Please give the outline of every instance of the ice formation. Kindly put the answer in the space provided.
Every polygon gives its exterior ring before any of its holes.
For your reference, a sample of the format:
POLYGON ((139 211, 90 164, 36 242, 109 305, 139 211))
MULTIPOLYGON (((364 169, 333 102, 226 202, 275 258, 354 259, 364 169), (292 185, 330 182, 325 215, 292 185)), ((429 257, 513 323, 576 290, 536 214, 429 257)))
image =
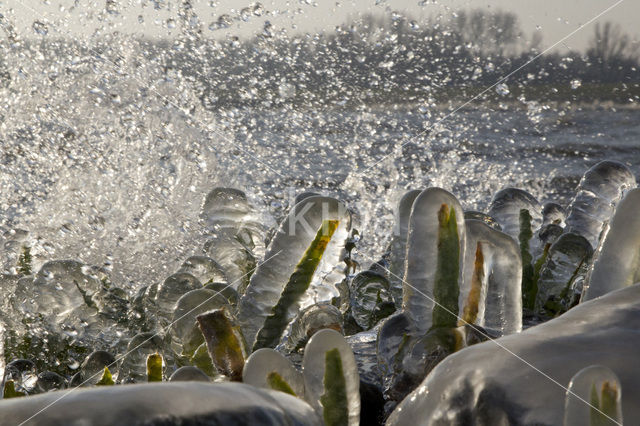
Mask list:
POLYGON ((464 314, 463 310, 474 297, 478 298, 478 308, 477 317, 473 324, 492 329, 499 335, 503 335, 520 332, 522 328, 522 309, 521 282, 522 266, 520 256, 520 250, 516 242, 510 236, 495 229, 478 220, 466 219, 466 254, 464 276, 464 280, 460 290, 460 312, 464 314), (480 279, 480 286, 478 297, 471 294, 474 289, 474 278, 480 279), (480 271, 475 270, 480 265, 480 271))
POLYGON ((255 266, 255 256, 261 256, 264 251, 264 230, 256 212, 249 203, 244 192, 233 188, 223 188, 219 187, 214 189, 207 195, 200 215, 208 231, 209 237, 205 245, 205 252, 223 268, 228 282, 242 293, 248 283, 250 274, 255 266))
MULTIPOLYGON (((132 383, 147 382, 146 363, 147 358, 150 354, 159 353, 166 356, 164 345, 163 338, 152 332, 145 332, 135 336, 130 340, 126 350, 125 355, 120 362, 117 371, 118 382, 123 383, 132 383)), ((110 368, 115 375, 117 373, 110 368)))
POLYGON ((192 355, 197 348, 205 341, 196 324, 196 318, 198 315, 211 310, 217 309, 229 304, 228 299, 222 294, 213 290, 201 288, 196 290, 192 290, 182 295, 178 300, 175 307, 169 332, 171 339, 171 344, 172 348, 177 354, 192 355))
POLYGON ((251 281, 244 296, 239 303, 238 319, 243 331, 249 347, 253 347, 258 332, 280 298, 283 290, 301 258, 313 240, 325 220, 339 220, 339 225, 323 255, 306 296, 300 303, 301 309, 318 302, 327 301, 339 294, 334 285, 342 280, 343 274, 340 265, 342 260, 344 243, 351 225, 351 215, 344 204, 333 198, 318 196, 309 196, 295 205, 274 236, 265 256, 266 261, 257 268, 252 276, 251 281))
POLYGON ((566 231, 576 233, 586 238, 594 250, 597 246, 605 224, 613 214, 616 205, 627 191, 636 186, 636 180, 632 172, 621 162, 607 160, 598 163, 585 172, 578 186, 576 194, 569 206, 566 221, 566 231))
POLYGON ((247 360, 243 372, 243 382, 260 388, 269 389, 280 390, 286 386, 291 390, 291 393, 300 398, 304 399, 305 393, 303 374, 295 368, 289 359, 272 349, 268 348, 262 348, 252 353, 247 360))
POLYGON ((550 247, 546 256, 546 261, 540 270, 537 282, 538 292, 536 302, 535 311, 546 316, 551 317, 561 314, 573 306, 579 301, 582 290, 582 284, 592 253, 592 248, 588 241, 580 235, 570 232, 561 235, 550 247))
POLYGON ((390 282, 383 275, 370 271, 363 271, 358 274, 352 279, 350 287, 350 300, 351 314, 357 324, 364 330, 369 330, 374 326, 382 319, 392 314, 395 310, 394 300, 391 294, 390 287, 390 282))
POLYGON ((438 247, 440 223, 439 214, 445 208, 448 214, 455 214, 455 222, 458 239, 458 256, 457 281, 446 285, 458 285, 462 280, 464 262, 465 240, 465 224, 462 207, 456 198, 448 192, 439 188, 430 188, 423 191, 415 200, 410 218, 407 251, 406 266, 403 285, 403 309, 414 324, 418 331, 425 332, 431 327, 434 307, 434 291, 438 274, 438 259, 440 255, 442 262, 452 263, 456 261, 451 259, 442 259, 445 254, 439 254, 438 247))
POLYGON ((594 262, 585 280, 585 288, 583 292, 583 300, 590 300, 614 290, 628 286, 640 281, 640 214, 640 189, 635 189, 628 192, 618 206, 601 243, 594 255, 594 262))
POLYGON ((611 369, 601 365, 592 365, 581 370, 574 375, 569 384, 566 395, 563 426, 580 426, 584 425, 599 426, 614 426, 623 424, 621 401, 621 395, 622 391, 619 379, 611 369))
POLYGON ((290 331, 287 335, 285 348, 290 351, 296 351, 302 349, 308 341, 317 331, 325 328, 329 328, 337 331, 343 334, 343 318, 342 314, 338 308, 328 303, 319 303, 310 306, 299 312, 298 316, 294 319, 290 325, 290 331))
POLYGON ((488 214, 496 220, 500 225, 502 231, 518 241, 521 231, 521 212, 523 209, 528 210, 531 217, 531 227, 534 231, 540 228, 542 221, 542 207, 538 201, 529 193, 523 190, 515 188, 505 188, 495 194, 491 202, 488 214))
POLYGON ((90 424, 94 426, 110 426, 122 423, 124 418, 128 424, 165 424, 168 420, 182 424, 248 424, 275 425, 290 424, 319 426, 323 423, 312 407, 300 399, 282 392, 263 390, 249 385, 233 383, 217 384, 175 381, 177 382, 124 386, 112 386, 92 388, 82 391, 67 391, 43 394, 28 398, 17 398, 2 402, 1 426, 14 426, 27 420, 46 406, 46 415, 37 417, 37 424, 41 426, 51 426, 69 423, 69 416, 72 412, 75 424, 90 424))
POLYGON ((188 273, 194 276, 203 284, 214 283, 227 283, 228 281, 223 269, 216 261, 209 257, 205 256, 192 256, 187 259, 184 262, 177 272, 183 272, 188 273))
POLYGON ((395 220, 394 234, 389 248, 390 258, 389 272, 391 273, 389 278, 391 285, 391 291, 397 307, 401 307, 402 297, 402 282, 401 278, 404 274, 405 263, 410 215, 412 210, 413 203, 422 190, 412 190, 405 193, 398 204, 395 220))
POLYGON ((542 207, 536 199, 529 193, 520 189, 512 188, 506 188, 495 194, 490 206, 489 214, 499 222, 503 232, 509 235, 519 243, 522 263, 522 286, 523 308, 530 312, 534 309, 536 293, 534 274, 534 260, 542 253, 544 248, 538 238, 533 237, 542 224, 542 207))
POLYGON ((175 382, 176 381, 193 381, 210 382, 211 380, 208 375, 198 368, 193 366, 184 366, 179 368, 169 377, 169 381, 175 382))
POLYGON ((342 335, 334 330, 326 329, 318 332, 310 339, 305 349, 303 364, 303 371, 305 387, 305 398, 326 421, 327 414, 334 415, 331 411, 345 409, 349 426, 358 426, 360 416, 360 401, 358 368, 352 350, 342 335), (340 387, 345 387, 341 392, 340 387), (329 383, 328 379, 333 379, 329 383))
POLYGON ((636 402, 640 397, 640 371, 636 368, 637 348, 640 343, 640 285, 634 285, 608 294, 577 306, 559 317, 522 332, 472 346, 450 356, 440 363, 427 377, 395 410, 388 420, 387 426, 411 424, 428 425, 473 421, 489 424, 520 424, 561 425, 564 417, 565 387, 579 370, 594 364, 608 366, 620 379, 622 394, 622 408, 624 419, 640 418, 640 407, 636 402))

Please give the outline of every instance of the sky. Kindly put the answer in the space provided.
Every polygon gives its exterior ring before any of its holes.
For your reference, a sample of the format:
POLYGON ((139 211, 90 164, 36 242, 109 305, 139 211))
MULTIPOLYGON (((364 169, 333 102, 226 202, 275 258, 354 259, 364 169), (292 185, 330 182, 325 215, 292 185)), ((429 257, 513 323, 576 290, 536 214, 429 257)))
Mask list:
MULTIPOLYGON (((595 22, 610 21, 619 24, 632 38, 639 39, 640 1, 634 0, 404 0, 261 0, 258 16, 248 13, 246 22, 240 18, 240 11, 247 6, 251 11, 256 2, 252 0, 190 0, 205 32, 209 37, 248 36, 262 31, 265 21, 269 21, 275 29, 293 34, 301 32, 329 30, 355 16, 365 13, 390 13, 394 11, 410 17, 420 23, 433 16, 440 15, 447 17, 466 9, 502 10, 516 13, 525 34, 530 37, 535 31, 541 34, 543 49, 552 46, 610 7, 615 6, 600 18, 557 45, 558 50, 584 50, 593 34, 595 22), (232 18, 229 29, 217 29, 214 25, 224 13, 232 18)), ((43 35, 59 37, 85 37, 98 35, 102 32, 122 31, 157 38, 174 36, 179 33, 178 10, 184 0, 0 0, 0 12, 17 30, 22 37, 37 38, 43 35)))

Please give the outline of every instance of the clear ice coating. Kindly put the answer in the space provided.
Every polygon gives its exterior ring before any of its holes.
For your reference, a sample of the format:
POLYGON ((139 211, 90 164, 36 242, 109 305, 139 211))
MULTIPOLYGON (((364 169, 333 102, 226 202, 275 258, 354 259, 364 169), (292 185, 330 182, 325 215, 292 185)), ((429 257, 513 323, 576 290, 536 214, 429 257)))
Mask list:
MULTIPOLYGON (((158 315, 166 320, 170 319, 176 307, 177 302, 185 293, 195 290, 202 289, 203 286, 197 278, 190 274, 185 272, 179 272, 168 276, 157 288, 154 299, 158 315)), ((160 325, 166 325, 163 321, 160 325)))
POLYGON ((395 370, 396 356, 403 341, 414 332, 414 325, 406 313, 402 311, 398 311, 383 321, 378 331, 376 346, 377 362, 382 380, 383 388, 386 390, 390 388, 393 375, 395 370))
POLYGON ((210 236, 204 245, 204 250, 207 255, 215 260, 223 268, 229 284, 241 294, 248 284, 251 273, 255 270, 256 261, 254 255, 251 250, 245 243, 250 240, 247 238, 239 239, 240 234, 226 233, 221 231, 210 236))
POLYGON ((439 219, 439 213, 444 204, 455 211, 455 215, 459 240, 459 270, 458 286, 463 280, 465 241, 465 222, 462 208, 456 197, 443 189, 434 187, 423 190, 415 200, 410 218, 405 271, 403 286, 403 309, 419 331, 424 332, 430 328, 432 323, 432 313, 434 306, 434 289, 437 271, 439 219))
MULTIPOLYGON (((129 342, 125 354, 120 363, 117 373, 118 383, 135 383, 147 381, 147 367, 146 362, 149 355, 156 353, 161 354, 165 360, 169 363, 164 350, 164 343, 162 337, 153 332, 146 332, 135 335, 129 342)), ((115 378, 115 372, 110 368, 111 371, 115 378)))
POLYGON ((459 424, 467 424, 468 419, 483 419, 483 424, 561 425, 564 417, 565 388, 580 369, 593 365, 605 365, 616 373, 620 380, 622 392, 621 406, 625 419, 640 419, 640 405, 636 404, 640 396, 640 371, 637 367, 637 350, 640 340, 640 286, 631 286, 578 305, 557 318, 515 334, 474 345, 451 355, 437 365, 415 390, 399 404, 387 421, 387 426, 459 424))
POLYGON ((537 282, 538 291, 536 300, 535 311, 547 317, 553 317, 566 311, 579 301, 582 290, 582 284, 593 251, 589 242, 580 235, 570 232, 561 235, 549 248, 546 259, 540 270, 537 282))
POLYGON ((626 191, 636 187, 636 180, 632 172, 621 162, 607 160, 598 163, 586 171, 577 188, 575 196, 569 206, 566 221, 566 231, 576 233, 585 237, 594 249, 598 246, 601 234, 604 229, 605 224, 610 218, 614 212, 616 204, 620 201, 626 191))
POLYGON ((502 231, 509 235, 519 244, 522 264, 522 287, 523 307, 528 313, 534 309, 536 296, 534 276, 534 260, 540 256, 544 248, 538 238, 533 237, 542 224, 542 206, 531 194, 523 190, 514 188, 505 188, 494 195, 490 207, 489 214, 501 224, 502 231))
POLYGON ((291 322, 289 333, 285 332, 287 336, 286 349, 290 351, 295 351, 304 347, 310 337, 318 331, 325 328, 329 328, 337 331, 343 334, 343 316, 340 310, 335 306, 328 303, 319 303, 310 306, 300 311, 296 318, 291 322))
POLYGON ((163 424, 168 421, 174 424, 224 424, 273 426, 282 425, 298 425, 319 426, 323 423, 312 407, 302 400, 282 392, 270 391, 239 383, 212 384, 189 381, 175 381, 166 383, 154 383, 123 386, 104 386, 86 389, 81 392, 70 390, 44 394, 27 398, 16 398, 2 402, 2 416, 0 426, 13 426, 26 423, 33 414, 47 407, 45 416, 38 417, 37 425, 52 426, 64 424, 103 426, 122 424, 163 424))
POLYGON ((244 192, 234 188, 226 188, 218 187, 210 191, 206 198, 202 209, 201 216, 209 232, 213 234, 221 234, 231 237, 235 237, 257 255, 262 255, 264 251, 264 231, 261 219, 255 209, 250 205, 244 192))
POLYGON ((464 315, 464 311, 473 299, 477 297, 478 307, 477 318, 474 324, 494 330, 499 335, 504 335, 520 332, 522 328, 522 303, 521 288, 522 266, 519 247, 515 240, 508 235, 491 227, 480 221, 472 219, 466 219, 466 252, 463 283, 460 289, 460 312, 464 315), (481 283, 479 294, 475 296, 475 279, 481 283))
POLYGON ((202 334, 196 324, 196 317, 200 314, 212 310, 217 309, 229 304, 228 300, 222 293, 204 288, 192 290, 180 297, 176 304, 172 319, 172 325, 169 331, 171 338, 171 347, 178 354, 191 356, 195 351, 204 341, 202 334))
POLYGON ((13 381, 15 390, 19 392, 23 392, 28 395, 34 392, 37 382, 37 372, 36 367, 33 361, 26 359, 17 359, 7 364, 6 368, 3 375, 2 381, 3 388, 6 381, 10 380, 13 381))
POLYGON ((94 351, 86 357, 81 365, 78 378, 75 376, 72 384, 76 386, 80 385, 85 386, 94 386, 100 379, 105 367, 109 368, 114 373, 116 369, 116 360, 114 356, 108 352, 104 351, 94 351))
POLYGON ((359 376, 361 381, 375 385, 376 387, 380 387, 381 383, 381 377, 378 365, 377 346, 376 342, 378 338, 379 326, 377 326, 372 329, 344 337, 351 347, 358 365, 359 376))
POLYGON ((560 205, 556 203, 550 202, 545 204, 544 205, 542 211, 542 226, 552 224, 564 227, 566 217, 566 213, 564 208, 560 205))
POLYGON ((305 348, 303 362, 303 372, 305 388, 305 399, 315 408, 319 415, 323 417, 323 396, 328 394, 326 379, 328 375, 325 368, 328 363, 328 354, 332 353, 334 349, 338 350, 346 392, 348 416, 348 425, 353 426, 359 425, 360 413, 360 394, 359 389, 360 383, 358 369, 353 352, 343 336, 335 330, 325 329, 314 334, 305 348))
POLYGON ((181 381, 189 381, 210 382, 211 380, 207 374, 200 369, 196 367, 192 366, 184 366, 179 368, 170 376, 169 380, 170 382, 181 381))
POLYGON ((261 256, 264 252, 264 231, 257 213, 254 208, 250 205, 244 192, 233 188, 223 188, 219 187, 213 189, 206 197, 201 213, 201 217, 205 224, 208 234, 208 239, 204 246, 205 252, 221 266, 229 283, 240 292, 243 292, 249 281, 250 275, 255 266, 255 256, 261 256))
POLYGON ((496 193, 491 202, 488 214, 496 220, 501 226, 503 232, 509 235, 517 241, 519 241, 521 222, 520 214, 523 209, 528 210, 531 217, 531 227, 534 231, 540 228, 542 221, 542 207, 533 195, 523 190, 515 188, 505 188, 496 193))
POLYGON ((67 388, 67 382, 65 378, 58 374, 50 371, 46 371, 38 374, 36 385, 36 389, 37 393, 43 393, 67 388))
POLYGON ((482 212, 476 211, 464 211, 464 217, 466 220, 471 219, 480 221, 491 227, 500 231, 502 230, 501 226, 494 218, 487 214, 482 212))
POLYGON ((613 371, 604 365, 593 365, 582 369, 573 376, 568 386, 565 402, 565 409, 563 426, 581 426, 585 425, 596 426, 614 426, 623 424, 621 401, 622 390, 619 379, 613 371))
POLYGON ((265 319, 279 300, 282 292, 296 266, 315 237, 323 222, 327 220, 339 220, 339 225, 327 247, 317 268, 310 286, 300 303, 300 310, 312 304, 329 300, 339 295, 335 285, 343 279, 342 262, 344 255, 344 243, 351 227, 351 214, 343 203, 333 198, 320 196, 310 196, 296 204, 281 225, 277 233, 273 238, 265 256, 265 262, 257 267, 244 295, 239 302, 238 320, 243 330, 248 346, 253 347, 257 333, 264 323, 265 319))
POLYGON ((542 228, 538 231, 537 235, 543 249, 545 249, 552 244, 564 233, 564 229, 560 226, 555 224, 548 224, 542 226, 542 228))
POLYGON ((251 354, 247 360, 243 369, 242 382, 261 388, 278 390, 277 388, 280 381, 283 380, 293 393, 298 397, 304 399, 305 392, 304 383, 304 379, 302 373, 295 368, 290 360, 278 352, 270 348, 261 348, 251 354))
POLYGON ((369 270, 358 273, 351 281, 350 286, 350 311, 352 316, 358 325, 363 329, 368 330, 374 327, 379 321, 395 312, 395 306, 394 299, 391 294, 390 283, 384 275, 369 270))
POLYGON ((582 300, 590 300, 617 289, 632 285, 640 281, 640 213, 640 188, 629 191, 619 204, 600 245, 594 254, 594 260, 585 280, 582 300))
POLYGON ((83 334, 87 331, 87 324, 92 324, 96 322, 98 310, 93 299, 98 293, 101 287, 100 281, 94 277, 86 274, 87 268, 80 262, 69 260, 59 260, 45 263, 32 280, 21 280, 16 289, 15 298, 15 304, 16 312, 24 316, 27 320, 39 318, 43 319, 45 325, 59 331, 64 330, 72 330, 76 333, 83 334))
POLYGON ((217 283, 227 283, 228 281, 223 268, 216 261, 209 257, 205 256, 192 256, 187 259, 184 262, 177 272, 183 272, 191 274, 199 280, 202 284, 217 283))
POLYGON ((407 253, 407 240, 410 216, 412 209, 413 203, 422 190, 412 190, 405 193, 398 204, 395 220, 394 234, 389 249, 389 269, 390 273, 389 280, 391 284, 391 292, 397 307, 400 307, 402 302, 402 278, 404 274, 406 251, 407 253))

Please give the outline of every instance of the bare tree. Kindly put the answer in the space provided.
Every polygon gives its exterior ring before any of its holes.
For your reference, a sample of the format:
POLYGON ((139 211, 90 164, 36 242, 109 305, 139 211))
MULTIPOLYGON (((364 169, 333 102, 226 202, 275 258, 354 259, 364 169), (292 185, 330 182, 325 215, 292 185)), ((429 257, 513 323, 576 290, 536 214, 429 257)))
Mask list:
POLYGON ((591 40, 587 53, 590 58, 600 61, 604 64, 611 64, 615 62, 627 60, 638 61, 639 45, 633 42, 628 35, 623 32, 619 24, 612 24, 610 21, 601 26, 598 22, 595 27, 594 35, 591 40))
POLYGON ((492 14, 480 9, 476 9, 469 12, 463 11, 459 12, 453 23, 453 30, 461 35, 463 41, 470 46, 471 50, 477 53, 485 55, 505 56, 516 52, 522 39, 522 33, 520 29, 518 19, 516 15, 509 12, 497 11, 492 14))

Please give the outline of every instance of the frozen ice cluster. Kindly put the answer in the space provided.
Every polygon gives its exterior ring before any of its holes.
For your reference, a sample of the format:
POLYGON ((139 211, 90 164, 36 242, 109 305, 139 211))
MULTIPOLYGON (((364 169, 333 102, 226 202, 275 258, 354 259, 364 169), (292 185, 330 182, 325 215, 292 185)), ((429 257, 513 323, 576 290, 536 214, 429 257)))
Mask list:
POLYGON ((337 198, 313 193, 302 193, 274 230, 264 224, 252 202, 239 189, 216 187, 206 196, 201 213, 205 243, 162 281, 145 283, 132 292, 112 279, 111 269, 68 260, 50 260, 35 271, 23 230, 4 233, 5 246, 12 248, 14 266, 0 277, 0 333, 2 393, 0 424, 17 424, 33 415, 34 425, 74 421, 105 425, 124 414, 143 424, 258 422, 266 424, 488 424, 614 424, 637 417, 638 372, 634 370, 640 312, 640 226, 640 191, 625 164, 604 160, 586 172, 567 208, 551 201, 543 205, 531 193, 512 187, 497 192, 485 211, 467 211, 453 193, 437 187, 410 191, 399 202, 394 230, 388 249, 377 259, 367 259, 357 250, 362 237, 358 212, 337 198))

